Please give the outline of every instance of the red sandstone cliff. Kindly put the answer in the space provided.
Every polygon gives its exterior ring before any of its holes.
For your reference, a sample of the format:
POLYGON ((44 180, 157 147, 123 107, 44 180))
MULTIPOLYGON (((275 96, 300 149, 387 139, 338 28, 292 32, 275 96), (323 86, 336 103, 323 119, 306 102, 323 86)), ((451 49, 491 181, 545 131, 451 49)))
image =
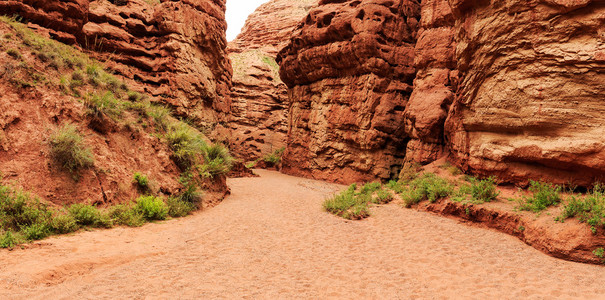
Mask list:
POLYGON ((503 181, 525 184, 529 178, 584 185, 605 179, 605 150, 603 102, 605 98, 605 2, 589 0, 475 1, 468 0, 393 1, 322 1, 317 9, 311 11, 304 24, 279 56, 282 78, 288 86, 292 104, 289 117, 290 127, 285 162, 286 172, 343 182, 389 177, 389 168, 398 164, 404 159, 428 163, 448 152, 454 161, 471 173, 481 175, 496 175, 503 181))
MULTIPOLYGON (((61 204, 80 202, 117 203, 132 200, 140 193, 132 182, 134 172, 149 176, 154 194, 175 195, 184 187, 178 180, 184 171, 176 165, 173 150, 167 145, 165 128, 158 123, 183 124, 171 117, 168 110, 153 107, 142 98, 170 105, 176 115, 185 116, 199 125, 213 126, 224 119, 230 107, 228 93, 232 68, 226 55, 224 0, 149 1, 137 0, 107 1, 28 1, 0 1, 0 14, 17 15, 25 24, 16 24, 36 30, 42 36, 32 35, 26 30, 16 30, 4 21, 0 22, 0 181, 21 187, 52 203, 61 204), (82 141, 91 151, 94 161, 92 166, 72 174, 53 161, 50 152, 50 136, 66 124, 72 124, 82 136, 82 141), (87 54, 103 60, 101 65, 80 52, 81 48, 89 50, 87 54), (77 46, 72 48, 46 40, 44 36, 77 46)), ((216 181, 199 183, 205 190, 205 206, 223 197, 227 191, 223 176, 216 176, 216 181)))
POLYGON ((138 0, 110 1, 106 0, 92 1, 87 0, 45 1, 26 0, 24 1, 0 1, 0 13, 10 15, 17 14, 26 20, 38 24, 48 30, 51 37, 72 44, 76 43, 96 53, 98 58, 111 60, 116 64, 109 66, 121 75, 141 83, 146 91, 174 107, 179 113, 197 121, 202 125, 210 127, 223 120, 230 106, 228 94, 231 74, 231 67, 226 55, 226 41, 225 0, 152 1, 138 0))
POLYGON ((502 4, 488 3, 481 5, 475 1, 450 1, 456 18, 456 56, 461 79, 454 104, 446 125, 447 144, 457 162, 470 172, 484 175, 495 175, 508 182, 524 182, 528 179, 541 179, 561 183, 588 185, 605 178, 605 2, 586 0, 533 0, 529 1, 509 0, 502 4))
POLYGON ((244 27, 237 39, 229 43, 228 52, 233 65, 233 87, 231 93, 231 104, 229 128, 230 135, 229 139, 230 149, 237 155, 248 160, 254 159, 270 153, 285 146, 287 130, 287 117, 288 103, 287 86, 280 80, 278 71, 279 67, 275 60, 278 51, 286 45, 294 29, 306 15, 309 9, 317 4, 317 0, 292 1, 288 0, 273 0, 262 5, 248 18, 244 27))
POLYGON ((403 161, 406 144, 403 112, 411 93, 415 73, 413 56, 420 15, 420 7, 417 1, 321 1, 318 7, 310 11, 299 31, 293 37, 290 44, 279 53, 281 79, 288 85, 290 98, 288 144, 284 157, 283 166, 285 172, 341 182, 372 180, 376 178, 387 179, 396 174, 403 161))

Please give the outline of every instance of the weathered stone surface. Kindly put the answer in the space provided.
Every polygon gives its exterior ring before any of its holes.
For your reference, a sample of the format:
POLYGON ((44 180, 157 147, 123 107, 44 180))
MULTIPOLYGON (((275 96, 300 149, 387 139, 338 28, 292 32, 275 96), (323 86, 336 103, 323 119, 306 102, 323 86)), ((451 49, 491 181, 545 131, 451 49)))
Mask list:
POLYGON ((538 0, 525 1, 509 0, 498 4, 486 2, 451 0, 456 18, 456 53, 461 79, 457 95, 445 128, 449 146, 456 161, 468 171, 482 175, 496 175, 504 181, 523 183, 530 179, 548 180, 553 182, 586 185, 605 178, 605 5, 602 1, 538 0))
POLYGON ((348 182, 389 178, 396 173, 403 160, 407 138, 404 131, 403 112, 411 93, 414 76, 414 47, 420 14, 419 1, 402 0, 398 1, 374 0, 370 1, 321 1, 316 9, 311 10, 300 29, 278 56, 281 78, 288 86, 290 95, 288 146, 284 155, 283 170, 288 173, 341 182, 348 182))
POLYGON ((233 87, 231 93, 231 108, 229 116, 229 141, 230 149, 238 156, 247 160, 251 160, 270 153, 285 146, 287 130, 287 86, 280 80, 278 71, 279 67, 275 61, 276 54, 288 41, 294 29, 306 15, 311 6, 317 5, 317 0, 292 1, 288 0, 274 0, 261 5, 247 20, 241 34, 233 41, 229 43, 228 52, 233 65, 233 87))
POLYGON ((415 58, 414 62, 417 72, 414 82, 414 89, 405 111, 405 119, 406 133, 413 139, 407 144, 406 159, 424 163, 432 162, 442 156, 445 150, 444 135, 444 125, 450 105, 453 101, 456 87, 455 55, 454 28, 454 17, 447 0, 429 0, 421 2, 421 13, 420 28, 414 54, 415 58))
POLYGON ((225 0, 194 0, 157 2, 141 0, 110 1, 106 0, 93 1, 83 0, 57 1, 31 1, 0 1, 0 13, 11 14, 16 13, 28 20, 51 30, 50 35, 62 41, 76 43, 96 53, 100 59, 109 58, 118 63, 109 66, 121 75, 140 82, 143 89, 175 108, 177 112, 210 127, 225 120, 226 114, 230 108, 229 95, 231 68, 226 52, 226 41, 225 0))

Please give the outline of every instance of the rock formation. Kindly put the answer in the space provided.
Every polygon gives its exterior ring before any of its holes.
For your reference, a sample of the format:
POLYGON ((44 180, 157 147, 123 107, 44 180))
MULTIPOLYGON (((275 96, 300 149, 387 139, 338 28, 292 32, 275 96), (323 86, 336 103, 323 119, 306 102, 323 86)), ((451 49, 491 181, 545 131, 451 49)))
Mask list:
POLYGON ((577 1, 565 0, 509 0, 502 3, 486 3, 480 5, 475 1, 450 1, 456 18, 456 56, 461 79, 454 104, 445 128, 448 146, 456 162, 472 173, 483 175, 495 175, 504 181, 524 183, 529 179, 549 180, 553 182, 586 185, 605 180, 605 3, 601 1, 581 0, 577 1))
POLYGON ((343 182, 385 179, 395 176, 403 161, 407 139, 404 129, 404 110, 410 96, 415 75, 414 62, 414 49, 420 15, 420 4, 416 1, 403 0, 395 1, 380 0, 364 1, 324 1, 306 17, 304 24, 278 56, 281 78, 288 85, 291 104, 289 114, 288 147, 284 155, 283 168, 287 173, 343 182))
POLYGON ((605 180, 605 150, 603 102, 605 96, 605 2, 586 0, 477 1, 467 0, 387 1, 326 1, 309 13, 305 22, 278 57, 282 78, 289 88, 291 104, 289 119, 288 148, 285 155, 285 170, 289 173, 345 182, 388 177, 403 159, 428 163, 446 154, 467 172, 482 176, 497 175, 501 181, 525 184, 530 179, 586 185, 605 180))
POLYGON ((447 0, 428 0, 421 3, 421 13, 420 28, 414 54, 414 65, 417 71, 414 83, 414 89, 405 111, 405 119, 406 133, 412 138, 407 145, 406 160, 427 163, 434 161, 445 153, 444 132, 444 123, 448 114, 449 106, 453 102, 457 79, 456 62, 455 64, 454 19, 452 11, 447 0))
POLYGON ((217 123, 222 121, 230 106, 228 94, 231 74, 231 67, 226 55, 226 41, 225 0, 153 1, 137 0, 123 0, 119 1, 99 0, 39 1, 28 0, 24 1, 0 1, 0 13, 9 15, 16 14, 49 30, 50 36, 67 43, 76 43, 99 54, 98 58, 110 58, 117 63, 110 67, 122 75, 144 84, 147 92, 159 98, 176 109, 178 113, 198 121, 202 125, 212 127, 217 123))
POLYGON ((249 160, 257 158, 272 152, 285 146, 287 130, 287 115, 288 104, 287 86, 280 80, 278 71, 279 67, 274 60, 278 51, 286 45, 294 29, 307 14, 308 10, 313 6, 317 4, 317 0, 292 1, 288 0, 273 0, 262 5, 248 18, 242 31, 235 40, 229 43, 228 52, 233 65, 233 87, 231 93, 231 100, 230 121, 228 125, 231 133, 229 139, 230 149, 238 156, 249 160))

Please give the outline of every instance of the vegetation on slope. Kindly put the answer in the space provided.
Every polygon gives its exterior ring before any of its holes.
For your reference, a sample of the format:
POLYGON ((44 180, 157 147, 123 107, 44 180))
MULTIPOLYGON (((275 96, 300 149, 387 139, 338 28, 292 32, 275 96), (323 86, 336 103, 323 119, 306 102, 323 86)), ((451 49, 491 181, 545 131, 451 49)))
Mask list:
POLYGON ((140 226, 149 221, 163 220, 169 217, 184 217, 200 207, 203 199, 201 190, 207 180, 226 174, 231 168, 233 161, 228 149, 220 144, 212 144, 194 127, 172 116, 171 109, 152 101, 148 96, 132 90, 130 85, 102 67, 102 64, 74 48, 38 35, 14 18, 0 17, 0 22, 10 26, 13 32, 4 34, 0 38, 0 50, 6 52, 7 63, 0 71, 3 78, 16 90, 32 90, 37 87, 46 90, 61 91, 65 97, 81 103, 86 110, 84 117, 91 131, 76 123, 82 119, 76 118, 70 122, 60 122, 56 129, 49 131, 48 144, 40 145, 47 148, 51 162, 72 175, 78 181, 80 171, 91 169, 95 174, 109 172, 96 166, 95 154, 89 143, 90 135, 106 136, 112 131, 129 132, 128 134, 146 134, 152 139, 164 142, 172 152, 171 158, 180 169, 181 192, 174 195, 165 195, 158 189, 154 189, 150 178, 137 170, 131 170, 132 177, 124 185, 133 185, 141 196, 129 202, 107 207, 78 203, 62 207, 47 204, 39 198, 16 187, 16 183, 8 183, 0 178, 0 247, 12 247, 24 242, 42 239, 53 234, 64 234, 87 228, 110 228, 114 226, 140 226))

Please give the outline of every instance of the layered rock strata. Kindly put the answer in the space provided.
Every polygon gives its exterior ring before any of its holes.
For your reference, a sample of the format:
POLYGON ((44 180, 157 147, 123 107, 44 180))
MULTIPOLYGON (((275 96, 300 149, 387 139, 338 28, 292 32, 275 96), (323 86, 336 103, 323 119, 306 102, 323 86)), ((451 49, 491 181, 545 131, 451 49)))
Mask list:
POLYGON ((0 1, 0 13, 12 15, 17 14, 25 20, 35 23, 48 29, 51 37, 69 43, 75 43, 117 63, 109 66, 120 74, 142 84, 142 89, 175 108, 178 113, 199 121, 202 125, 213 126, 217 123, 223 121, 230 107, 228 94, 231 74, 231 68, 226 53, 226 41, 225 0, 153 1, 137 0, 123 0, 119 1, 97 0, 41 1, 28 0, 24 1, 0 1))
POLYGON ((481 176, 496 175, 502 181, 525 185, 529 179, 586 185, 605 180, 605 151, 603 101, 605 97, 605 3, 598 1, 535 0, 529 1, 512 0, 500 2, 461 0, 454 1, 436 0, 414 2, 368 1, 322 1, 317 9, 311 11, 304 24, 279 57, 282 78, 288 86, 291 100, 288 143, 285 160, 286 172, 344 182, 387 177, 389 165, 393 166, 403 159, 428 163, 446 154, 467 172, 481 176), (406 20, 406 28, 395 32, 409 34, 404 40, 389 34, 397 20, 406 20), (405 66, 408 73, 402 76, 392 70, 405 66), (388 9, 386 13, 370 11, 364 7, 388 9), (364 86, 360 82, 370 83, 371 89, 364 86), (368 31, 372 24, 382 24, 368 31), (414 78, 413 89, 409 78, 414 78))
POLYGON ((306 15, 309 9, 317 4, 317 0, 292 1, 286 0, 273 0, 262 5, 248 18, 242 31, 235 40, 229 43, 228 52, 233 65, 233 87, 231 93, 231 107, 228 126, 230 130, 229 141, 230 149, 238 156, 247 160, 255 159, 275 151, 285 146, 287 130, 288 95, 286 86, 279 77, 278 66, 275 60, 278 51, 286 44, 295 28, 306 15))
POLYGON ((378 178, 385 179, 395 176, 404 158, 407 139, 404 129, 404 111, 411 93, 415 75, 414 62, 414 49, 420 14, 419 1, 402 0, 398 1, 375 0, 371 1, 352 1, 321 1, 318 7, 310 11, 304 22, 287 47, 282 50, 278 56, 281 78, 289 87, 290 104, 289 115, 288 146, 283 158, 283 170, 290 174, 300 175, 340 182, 366 181, 378 178))
POLYGON ((445 128, 448 146, 456 162, 470 172, 481 175, 495 175, 507 182, 525 183, 530 178, 562 183, 588 185, 605 179, 605 3, 601 1, 537 0, 526 1, 510 0, 499 4, 482 1, 450 1, 456 18, 456 56, 461 79, 454 104, 445 128))

